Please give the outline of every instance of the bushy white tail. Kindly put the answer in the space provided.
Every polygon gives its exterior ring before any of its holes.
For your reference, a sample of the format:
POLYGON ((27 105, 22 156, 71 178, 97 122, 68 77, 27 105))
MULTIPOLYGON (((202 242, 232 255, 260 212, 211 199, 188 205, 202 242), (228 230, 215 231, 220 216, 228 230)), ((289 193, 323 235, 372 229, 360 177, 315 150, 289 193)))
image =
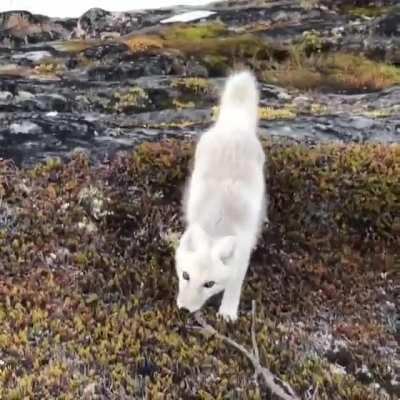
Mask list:
POLYGON ((233 74, 229 77, 226 83, 221 99, 217 121, 217 126, 227 129, 237 131, 241 131, 245 130, 249 133, 256 133, 258 121, 258 107, 259 97, 257 83, 255 76, 250 71, 244 71, 233 74))

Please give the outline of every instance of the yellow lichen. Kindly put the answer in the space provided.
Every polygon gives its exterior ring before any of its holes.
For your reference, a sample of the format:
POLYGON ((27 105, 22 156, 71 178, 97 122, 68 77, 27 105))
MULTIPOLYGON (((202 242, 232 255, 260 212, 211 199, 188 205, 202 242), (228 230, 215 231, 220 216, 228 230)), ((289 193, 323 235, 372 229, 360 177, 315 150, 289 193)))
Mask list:
POLYGON ((291 119, 296 117, 296 113, 293 107, 279 108, 278 109, 270 107, 260 107, 259 110, 259 114, 260 118, 265 120, 286 119, 291 119))
POLYGON ((173 104, 178 110, 190 108, 194 108, 195 106, 194 102, 191 101, 187 102, 183 102, 176 99, 174 99, 173 102, 173 104))
POLYGON ((144 108, 149 102, 149 97, 143 88, 137 86, 131 88, 126 92, 118 92, 114 94, 114 98, 117 100, 114 106, 115 111, 119 112, 123 112, 127 110, 132 107, 139 108, 144 108))
POLYGON ((62 67, 58 64, 53 62, 46 62, 48 63, 43 63, 38 65, 34 67, 34 73, 38 75, 54 75, 62 71, 62 67))
POLYGON ((311 114, 316 115, 323 115, 327 113, 328 107, 325 105, 317 103, 313 103, 310 108, 311 114))
POLYGON ((383 118, 388 117, 395 114, 396 113, 400 112, 400 106, 395 106, 391 107, 387 107, 379 109, 366 111, 362 113, 364 115, 371 118, 383 118))
MULTIPOLYGON (((282 108, 275 108, 265 106, 267 107, 259 107, 259 118, 263 120, 289 119, 295 118, 297 114, 294 107, 289 106, 282 108)), ((219 111, 219 107, 215 105, 212 109, 212 119, 215 120, 217 119, 219 111)))
POLYGON ((173 82, 172 86, 178 88, 186 90, 191 92, 196 95, 206 94, 209 92, 210 88, 209 82, 208 80, 204 78, 191 77, 189 78, 185 78, 177 79, 177 80, 173 82))

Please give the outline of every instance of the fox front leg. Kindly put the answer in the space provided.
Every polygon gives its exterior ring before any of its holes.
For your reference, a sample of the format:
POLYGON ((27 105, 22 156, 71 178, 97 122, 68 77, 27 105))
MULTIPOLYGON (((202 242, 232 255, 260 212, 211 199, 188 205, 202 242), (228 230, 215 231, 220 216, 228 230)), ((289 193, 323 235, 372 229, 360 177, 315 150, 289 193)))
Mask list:
POLYGON ((218 315, 227 321, 236 321, 238 316, 238 310, 240 301, 241 291, 243 279, 239 279, 230 282, 226 287, 224 292, 219 310, 218 315))

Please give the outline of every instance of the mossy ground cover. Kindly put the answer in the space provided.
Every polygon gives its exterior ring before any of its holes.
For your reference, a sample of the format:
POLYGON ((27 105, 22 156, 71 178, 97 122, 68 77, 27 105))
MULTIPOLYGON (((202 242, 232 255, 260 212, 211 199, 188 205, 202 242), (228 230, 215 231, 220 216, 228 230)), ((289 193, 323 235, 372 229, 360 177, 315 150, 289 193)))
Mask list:
POLYGON ((361 1, 361 5, 353 4, 344 4, 338 8, 343 14, 348 15, 354 18, 376 18, 386 14, 393 10, 393 6, 376 5, 371 2, 368 5, 368 1, 364 6, 361 1))
MULTIPOLYGON (((245 358, 216 339, 206 338, 192 330, 193 319, 175 308, 176 281, 173 262, 173 245, 181 229, 180 204, 182 189, 193 154, 193 143, 185 141, 164 141, 159 143, 143 144, 132 154, 118 156, 108 163, 94 168, 83 155, 77 154, 68 162, 51 161, 29 169, 18 169, 10 162, 0 161, 0 399, 144 398, 149 399, 269 399, 267 389, 254 383, 252 370, 245 358)), ((400 234, 400 150, 399 146, 365 145, 327 145, 310 148, 300 145, 281 145, 265 142, 268 157, 269 223, 254 255, 244 288, 238 323, 232 326, 216 319, 214 305, 205 309, 206 319, 219 330, 250 347, 251 300, 257 301, 256 329, 262 361, 275 373, 292 384, 304 398, 317 389, 315 399, 384 399, 384 395, 367 382, 377 382, 390 393, 396 393, 395 377, 398 372, 398 330, 395 313, 382 316, 381 307, 385 301, 392 302, 398 289, 400 234), (342 339, 346 344, 346 356, 335 360, 345 368, 339 368, 320 343, 324 335, 342 339), (361 380, 358 372, 363 366, 369 370, 370 381, 361 380)))

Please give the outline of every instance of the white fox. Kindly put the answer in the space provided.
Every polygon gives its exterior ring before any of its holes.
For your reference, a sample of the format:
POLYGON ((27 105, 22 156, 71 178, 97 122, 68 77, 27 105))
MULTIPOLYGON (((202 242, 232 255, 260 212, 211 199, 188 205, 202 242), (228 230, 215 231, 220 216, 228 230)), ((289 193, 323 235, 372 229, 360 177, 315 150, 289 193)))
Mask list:
POLYGON ((176 269, 179 281, 179 292, 177 298, 177 306, 193 312, 199 310, 210 297, 220 292, 224 292, 218 314, 227 320, 237 320, 242 284, 246 274, 252 251, 256 244, 265 215, 265 190, 264 169, 265 155, 257 134, 259 93, 256 80, 252 73, 243 70, 230 76, 223 91, 217 121, 209 130, 203 133, 196 147, 193 170, 184 197, 184 210, 187 228, 181 238, 175 255, 176 269))

